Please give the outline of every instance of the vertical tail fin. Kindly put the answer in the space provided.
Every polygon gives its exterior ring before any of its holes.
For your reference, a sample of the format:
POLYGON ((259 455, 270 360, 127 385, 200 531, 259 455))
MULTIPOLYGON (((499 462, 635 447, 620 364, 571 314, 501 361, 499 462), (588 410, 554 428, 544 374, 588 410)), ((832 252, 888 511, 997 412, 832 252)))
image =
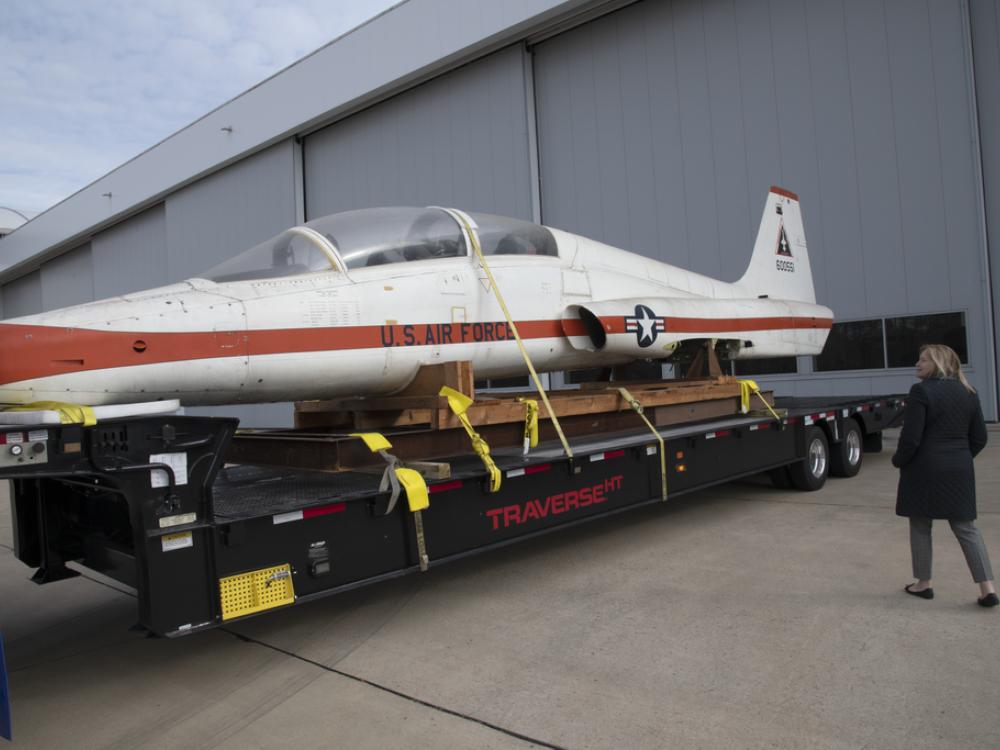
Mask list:
POLYGON ((815 294, 809 261, 798 196, 787 190, 772 186, 768 195, 750 263, 743 277, 737 283, 745 288, 747 295, 753 297, 766 296, 774 298, 815 303, 815 294))

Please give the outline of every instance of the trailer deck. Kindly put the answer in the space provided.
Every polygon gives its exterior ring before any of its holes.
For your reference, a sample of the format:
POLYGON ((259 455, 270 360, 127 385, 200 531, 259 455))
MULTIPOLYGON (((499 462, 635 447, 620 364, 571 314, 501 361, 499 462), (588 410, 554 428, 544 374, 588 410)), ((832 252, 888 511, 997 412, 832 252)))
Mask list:
MULTIPOLYGON (((414 506, 406 491, 394 494, 379 470, 324 472, 291 466, 225 463, 237 426, 233 419, 163 415, 115 418, 92 425, 28 425, 0 429, 5 449, 0 478, 11 478, 16 557, 37 570, 34 580, 46 584, 76 574, 66 564, 71 561, 103 573, 137 589, 140 624, 157 635, 177 636, 449 562, 525 539, 768 470, 776 484, 817 490, 831 470, 849 477, 860 468, 862 442, 875 449, 881 430, 894 424, 902 412, 901 396, 850 399, 780 399, 781 421, 760 413, 656 428, 598 432, 572 439, 572 460, 555 440, 541 444, 526 457, 516 448, 497 449, 492 456, 503 477, 498 491, 490 492, 485 465, 473 454, 447 456, 450 477, 427 480, 428 506, 414 506), (666 497, 661 465, 666 464, 666 497), (665 447, 662 464, 659 438, 665 447)), ((295 441, 330 441, 329 433, 295 432, 295 441)), ((275 432, 275 441, 289 440, 287 432, 275 432)))

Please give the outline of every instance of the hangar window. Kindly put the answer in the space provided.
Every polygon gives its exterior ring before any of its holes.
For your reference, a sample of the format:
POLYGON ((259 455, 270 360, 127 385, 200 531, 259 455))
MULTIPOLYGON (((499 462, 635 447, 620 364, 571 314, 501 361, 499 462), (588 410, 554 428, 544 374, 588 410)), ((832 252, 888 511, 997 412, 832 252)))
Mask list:
POLYGON ((816 371, 856 370, 913 367, 918 358, 920 346, 929 343, 943 343, 956 350, 963 364, 969 364, 965 315, 962 311, 936 314, 904 316, 834 323, 822 354, 814 358, 816 371))
POLYGON ((834 323, 822 353, 815 358, 815 371, 874 369, 881 369, 885 367, 885 361, 883 335, 883 321, 878 319, 834 323))
POLYGON ((940 343, 947 345, 955 350, 963 364, 968 364, 968 355, 965 316, 962 312, 900 317, 886 319, 886 335, 888 367, 909 367, 914 365, 919 356, 919 349, 923 344, 940 343))
POLYGON ((733 360, 733 374, 737 376, 797 373, 797 357, 775 357, 751 360, 733 360))
POLYGON ((558 248, 555 239, 549 230, 542 226, 516 219, 488 214, 472 213, 470 215, 478 226, 478 234, 483 253, 487 255, 523 255, 558 256, 558 248))
POLYGON ((348 211, 312 220, 305 225, 318 232, 335 246, 348 269, 352 269, 419 260, 466 256, 467 252, 464 238, 458 223, 444 210, 437 208, 386 207, 348 211))

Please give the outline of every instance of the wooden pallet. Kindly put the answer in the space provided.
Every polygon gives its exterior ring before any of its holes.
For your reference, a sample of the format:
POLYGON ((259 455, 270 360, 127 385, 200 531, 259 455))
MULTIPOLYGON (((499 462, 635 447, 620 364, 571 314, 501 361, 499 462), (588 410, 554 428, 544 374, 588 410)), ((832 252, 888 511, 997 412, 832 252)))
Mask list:
MULTIPOLYGON (((378 431, 390 438, 394 454, 407 461, 433 459, 470 453, 469 439, 445 399, 436 394, 443 384, 470 395, 473 391, 472 371, 467 362, 425 368, 407 391, 395 396, 296 403, 295 431, 270 431, 244 432, 236 438, 229 460, 332 470, 352 469, 379 464, 382 460, 366 450, 360 440, 344 437, 345 433, 378 431)), ((729 375, 689 380, 586 384, 578 390, 552 392, 547 395, 567 438, 646 428, 617 389, 621 384, 643 405, 645 416, 657 426, 696 422, 740 414, 740 389, 737 380, 729 375)), ((543 402, 535 392, 478 398, 467 413, 472 425, 494 450, 522 444, 526 406, 517 401, 518 394, 539 401, 539 439, 545 441, 558 438, 543 402)), ((771 392, 763 394, 773 405, 771 392)), ((756 410, 764 405, 757 403, 751 406, 756 410)))
MULTIPOLYGON (((422 369, 418 379, 404 392, 394 396, 301 402, 295 404, 295 427, 302 429, 331 428, 359 431, 381 431, 407 427, 424 427, 434 430, 460 429, 461 423, 450 410, 446 399, 437 395, 443 384, 474 398, 472 371, 469 363, 451 363, 422 369)), ((591 417, 632 411, 619 392, 618 385, 625 386, 642 405, 653 423, 663 425, 735 414, 739 411, 740 388, 736 379, 728 375, 688 380, 586 384, 578 390, 559 391, 548 393, 550 403, 558 419, 583 416, 591 417)), ((538 401, 540 420, 549 420, 548 410, 535 391, 480 397, 468 410, 467 415, 473 426, 524 423, 525 407, 517 398, 521 396, 538 401)))

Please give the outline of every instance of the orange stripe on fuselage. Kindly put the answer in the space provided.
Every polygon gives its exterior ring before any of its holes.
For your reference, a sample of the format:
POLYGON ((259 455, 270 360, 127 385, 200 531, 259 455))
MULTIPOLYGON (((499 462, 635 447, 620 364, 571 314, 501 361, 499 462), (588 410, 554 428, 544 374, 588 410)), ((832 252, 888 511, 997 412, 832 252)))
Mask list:
MULTIPOLYGON (((0 323, 0 383, 9 383, 69 373, 193 360, 326 351, 342 351, 400 346, 440 345, 505 341, 514 338, 505 322, 393 325, 206 332, 129 332, 0 323)), ((564 335, 559 320, 538 320, 517 322, 518 333, 525 339, 558 338, 564 335)), ((583 333, 582 322, 572 321, 571 331, 583 333)))
MULTIPOLYGON (((706 335, 725 332, 769 331, 793 329, 830 329, 833 322, 831 318, 797 317, 717 318, 693 318, 664 316, 656 319, 664 321, 666 334, 675 333, 702 333, 706 335)), ((608 333, 634 333, 634 331, 626 331, 625 318, 618 316, 601 317, 602 323, 608 333)))
MULTIPOLYGON (((343 351, 401 346, 437 346, 465 343, 489 343, 513 340, 512 332, 504 321, 476 323, 445 323, 233 331, 165 332, 129 332, 0 323, 0 384, 10 383, 76 372, 183 361, 326 351, 343 351)), ((703 319, 666 317, 667 332, 704 333, 801 328, 830 328, 831 319, 780 317, 771 318, 703 319)), ((583 323, 578 320, 529 320, 516 323, 519 335, 526 340, 586 335, 583 323)), ((608 333, 626 333, 624 316, 602 318, 608 333)))

